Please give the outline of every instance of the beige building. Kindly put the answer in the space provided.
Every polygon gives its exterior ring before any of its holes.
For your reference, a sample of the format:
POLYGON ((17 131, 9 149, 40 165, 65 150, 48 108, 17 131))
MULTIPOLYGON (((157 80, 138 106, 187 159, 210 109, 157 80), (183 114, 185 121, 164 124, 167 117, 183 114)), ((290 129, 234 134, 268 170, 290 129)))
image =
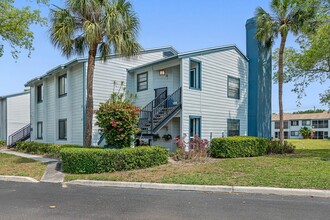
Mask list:
MULTIPOLYGON (((330 131, 329 123, 330 119, 330 111, 326 111, 321 113, 301 114, 284 113, 284 139, 299 139, 303 138, 299 131, 303 127, 311 128, 314 132, 314 139, 328 139, 330 131)), ((279 114, 272 114, 272 138, 279 138, 279 114)))

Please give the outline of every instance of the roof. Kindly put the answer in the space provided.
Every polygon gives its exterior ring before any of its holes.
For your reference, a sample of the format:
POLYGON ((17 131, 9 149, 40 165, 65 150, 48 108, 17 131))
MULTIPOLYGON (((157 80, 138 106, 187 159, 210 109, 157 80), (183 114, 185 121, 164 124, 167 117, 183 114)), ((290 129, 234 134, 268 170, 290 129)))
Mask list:
MULTIPOLYGON (((285 113, 283 115, 283 120, 300 120, 317 119, 330 119, 330 113, 329 111, 325 111, 321 113, 299 114, 285 113)), ((279 119, 279 115, 277 114, 273 114, 272 117, 272 121, 278 121, 279 119)))
MULTIPOLYGON (((84 58, 77 58, 68 62, 64 64, 59 65, 46 72, 46 73, 38 77, 36 77, 32 79, 25 84, 26 88, 28 86, 30 86, 37 81, 41 80, 50 76, 59 71, 77 63, 85 62, 89 59, 86 57, 82 57, 84 58)), ((145 53, 149 53, 161 51, 165 52, 166 51, 170 51, 174 54, 178 54, 178 52, 174 47, 170 46, 165 46, 163 47, 146 49, 140 52, 143 54, 145 53)), ((121 55, 119 54, 111 54, 113 55, 109 55, 108 58, 113 58, 118 57, 121 55)), ((99 56, 95 58, 97 59, 95 60, 101 60, 101 57, 99 56)))
POLYGON ((207 54, 222 51, 233 50, 237 51, 237 53, 241 55, 244 59, 248 61, 248 59, 244 54, 235 44, 230 44, 232 45, 227 45, 209 48, 198 50, 191 51, 180 53, 176 55, 161 59, 151 62, 132 68, 127 71, 129 72, 133 72, 140 69, 158 64, 166 62, 172 60, 181 58, 185 58, 195 56, 207 54))
POLYGON ((9 98, 17 96, 30 94, 30 91, 24 91, 24 92, 12 94, 1 96, 0 95, 0 100, 3 99, 9 98))

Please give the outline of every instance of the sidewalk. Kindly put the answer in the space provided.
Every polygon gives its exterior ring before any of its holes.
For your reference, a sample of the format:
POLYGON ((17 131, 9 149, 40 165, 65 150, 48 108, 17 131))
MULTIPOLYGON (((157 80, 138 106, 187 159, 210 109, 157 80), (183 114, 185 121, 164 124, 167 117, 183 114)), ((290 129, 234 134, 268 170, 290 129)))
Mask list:
MULTIPOLYGON (((62 183, 64 180, 64 173, 62 173, 60 167, 61 167, 60 160, 52 158, 48 158, 38 155, 33 155, 14 151, 7 149, 0 149, 0 153, 2 153, 14 155, 21 157, 27 158, 47 164, 48 164, 44 173, 40 181, 41 182, 58 183, 62 183)), ((32 179, 34 178, 26 177, 21 177, 19 178, 15 177, 11 178, 7 176, 2 178, 4 179, 2 180, 11 181, 9 180, 15 181, 25 179, 24 181, 38 182, 39 181, 32 179)))

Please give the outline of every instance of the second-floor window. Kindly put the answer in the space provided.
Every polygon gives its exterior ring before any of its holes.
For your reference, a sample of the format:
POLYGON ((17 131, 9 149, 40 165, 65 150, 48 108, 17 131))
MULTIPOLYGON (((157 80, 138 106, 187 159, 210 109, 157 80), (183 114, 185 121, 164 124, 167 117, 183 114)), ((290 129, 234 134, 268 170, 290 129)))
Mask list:
POLYGON ((312 126, 314 126, 314 128, 328 128, 328 120, 313 120, 312 122, 312 126))
POLYGON ((192 60, 190 60, 190 64, 189 81, 189 88, 192 89, 201 90, 201 62, 196 61, 192 60))
POLYGON ((299 126, 299 121, 297 120, 293 120, 295 121, 291 121, 291 126, 299 126))
POLYGON ((311 121, 309 120, 303 120, 302 123, 303 126, 310 126, 311 125, 311 121))
POLYGON ((58 79, 58 93, 59 97, 66 96, 67 94, 67 76, 66 74, 61 76, 58 79))
MULTIPOLYGON (((275 124, 275 129, 280 129, 279 122, 280 121, 276 121, 275 124)), ((283 124, 284 122, 284 129, 288 129, 288 121, 284 121, 283 124)))
POLYGON ((240 80, 239 78, 235 78, 235 77, 228 76, 227 90, 227 94, 228 98, 240 99, 240 80))
POLYGON ((36 87, 37 102, 37 103, 41 103, 43 100, 43 84, 39 85, 36 87))
POLYGON ((137 75, 137 89, 138 93, 140 91, 148 90, 148 72, 144 72, 146 73, 141 73, 137 75))

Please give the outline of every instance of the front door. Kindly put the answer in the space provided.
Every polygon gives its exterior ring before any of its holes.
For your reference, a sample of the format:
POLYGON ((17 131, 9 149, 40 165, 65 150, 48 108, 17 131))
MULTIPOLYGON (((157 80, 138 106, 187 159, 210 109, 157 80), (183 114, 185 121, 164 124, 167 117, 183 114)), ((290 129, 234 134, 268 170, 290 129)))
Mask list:
POLYGON ((162 87, 164 88, 159 88, 155 89, 155 107, 157 106, 164 101, 167 97, 167 87, 162 87))

